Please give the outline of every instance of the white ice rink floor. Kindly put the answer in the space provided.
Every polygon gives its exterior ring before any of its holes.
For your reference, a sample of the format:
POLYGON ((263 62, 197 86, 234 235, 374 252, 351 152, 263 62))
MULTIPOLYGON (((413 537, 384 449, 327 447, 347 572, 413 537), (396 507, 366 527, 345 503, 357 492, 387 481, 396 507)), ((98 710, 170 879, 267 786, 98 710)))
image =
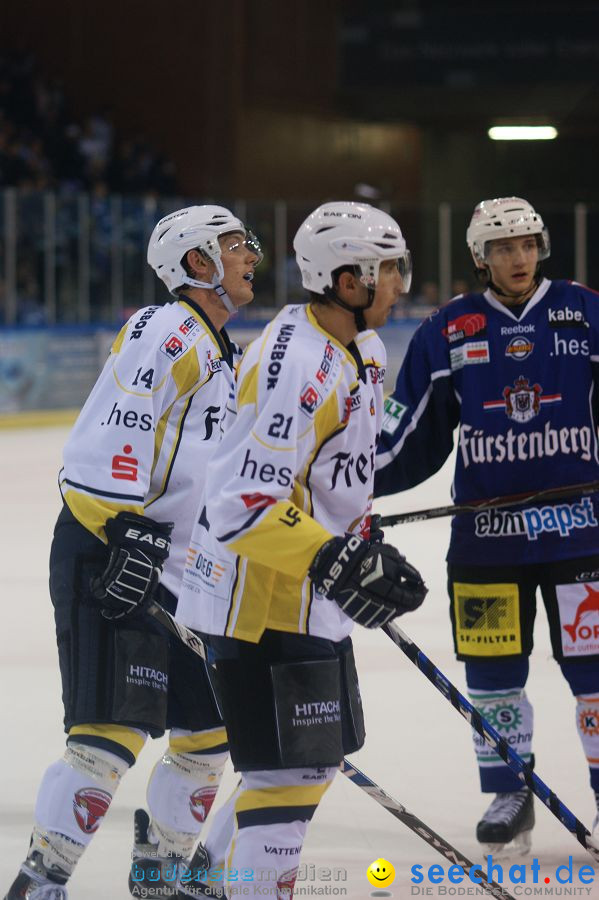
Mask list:
MULTIPOLYGON (((0 750, 0 897, 10 885, 27 848, 37 787, 44 769, 63 754, 62 710, 53 620, 47 587, 47 566, 52 528, 60 506, 56 477, 67 430, 63 428, 0 431, 1 462, 0 569, 2 611, 0 667, 2 740, 0 750)), ((367 745, 352 760, 388 792, 475 862, 484 862, 474 836, 475 824, 488 801, 480 794, 469 728, 463 719, 384 634, 356 628, 354 638, 367 724, 367 745)), ((398 876, 388 890, 394 899, 413 896, 410 867, 449 864, 422 840, 340 774, 314 817, 301 860, 308 867, 347 870, 347 880, 298 882, 296 896, 370 897, 374 890, 366 879, 366 868, 380 856, 394 864, 398 876)), ((574 727, 574 702, 556 664, 552 661, 544 611, 541 606, 537 622, 528 692, 535 709, 535 749, 538 774, 589 828, 595 811, 586 764, 574 727)), ((126 900, 134 808, 144 804, 145 781, 165 742, 148 742, 136 766, 125 777, 103 824, 70 882, 69 897, 73 900, 126 900)), ((464 692, 463 666, 453 659, 446 598, 444 557, 448 541, 449 518, 388 530, 388 536, 423 573, 431 591, 423 607, 400 623, 438 667, 464 692)), ((531 857, 503 861, 504 868, 539 858, 542 891, 599 898, 599 869, 571 834, 538 802, 531 857), (597 881, 581 892, 581 882, 575 877, 573 885, 556 886, 555 867, 567 863, 571 854, 575 873, 584 865, 592 865, 597 881)), ((376 504, 382 513, 448 504, 450 475, 448 468, 420 488, 376 504)), ((473 885, 450 886, 447 877, 440 888, 423 881, 429 897, 473 894, 473 885)), ((535 890, 529 864, 524 886, 503 885, 515 895, 528 896, 535 890)), ((227 769, 224 791, 233 783, 233 773, 227 769)))

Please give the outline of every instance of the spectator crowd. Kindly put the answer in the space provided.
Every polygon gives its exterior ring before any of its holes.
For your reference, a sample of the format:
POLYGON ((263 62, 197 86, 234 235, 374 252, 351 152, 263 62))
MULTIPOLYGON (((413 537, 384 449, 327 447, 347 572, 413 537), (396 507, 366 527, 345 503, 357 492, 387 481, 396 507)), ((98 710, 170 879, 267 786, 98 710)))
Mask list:
POLYGON ((59 78, 42 75, 33 56, 0 52, 0 187, 16 187, 34 190, 96 190, 127 194, 151 193, 172 195, 178 191, 174 164, 159 153, 142 134, 134 137, 117 135, 109 110, 97 110, 81 118, 73 114, 59 78))

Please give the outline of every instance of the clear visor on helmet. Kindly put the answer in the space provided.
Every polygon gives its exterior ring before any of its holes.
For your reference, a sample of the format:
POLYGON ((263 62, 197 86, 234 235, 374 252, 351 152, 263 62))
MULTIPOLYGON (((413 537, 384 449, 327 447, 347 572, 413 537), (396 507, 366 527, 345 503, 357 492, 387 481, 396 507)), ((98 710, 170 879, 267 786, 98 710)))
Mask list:
MULTIPOLYGON (((516 238, 527 238, 534 239, 536 243, 538 251, 538 260, 541 261, 549 257, 550 253, 550 244, 549 233, 545 227, 543 231, 531 234, 523 234, 505 238, 497 238, 485 241, 482 247, 482 255, 477 254, 482 262, 488 262, 493 245, 501 241, 509 242, 516 238)), ((504 244, 509 249, 509 243, 504 244)))
POLYGON ((223 249, 231 253, 238 253, 244 250, 248 251, 256 257, 256 261, 254 263, 254 267, 258 266, 262 261, 264 257, 259 240, 252 231, 247 230, 245 238, 239 233, 233 234, 225 238, 223 249))
POLYGON ((406 250, 402 257, 398 258, 397 265, 399 271, 402 278, 402 293, 408 293, 410 289, 412 280, 412 260, 410 251, 406 249, 406 250))
MULTIPOLYGON (((406 249, 403 255, 393 260, 402 278, 402 293, 408 293, 411 285, 412 275, 412 261, 410 251, 406 249)), ((360 279, 361 283, 367 287, 372 289, 376 287, 375 271, 377 270, 376 265, 376 260, 372 259, 358 264, 358 268, 361 272, 360 279)), ((380 269, 380 264, 384 260, 379 260, 379 271, 380 269)))

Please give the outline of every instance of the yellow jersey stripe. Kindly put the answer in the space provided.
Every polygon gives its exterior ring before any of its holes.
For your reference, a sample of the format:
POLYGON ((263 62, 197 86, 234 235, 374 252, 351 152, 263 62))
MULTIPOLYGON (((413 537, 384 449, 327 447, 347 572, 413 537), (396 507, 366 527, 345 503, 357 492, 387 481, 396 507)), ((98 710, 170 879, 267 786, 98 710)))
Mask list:
POLYGON ((248 373, 243 379, 239 385, 238 390, 237 402, 238 408, 245 405, 251 404, 255 404, 257 400, 258 383, 259 365, 257 364, 250 369, 248 373))
POLYGON ((169 749, 174 753, 192 753, 211 749, 227 743, 228 740, 225 726, 214 729, 185 735, 173 737, 172 734, 169 738, 169 749))
POLYGON ((73 515, 82 526, 107 544, 104 528, 107 519, 116 516, 120 511, 132 512, 138 515, 144 515, 143 504, 127 503, 113 503, 104 499, 94 498, 71 489, 64 492, 63 497, 73 515))
POLYGON ((326 781, 324 784, 308 786, 304 785, 286 785, 266 787, 259 789, 242 791, 235 804, 235 812, 237 813, 266 808, 279 807, 317 806, 331 783, 326 781))
POLYGON ((231 541, 228 545, 230 550, 242 556, 250 557, 252 561, 268 567, 272 563, 274 547, 277 551, 277 570, 303 580, 318 549, 333 535, 314 519, 308 516, 289 500, 275 502, 252 529, 231 541), (281 529, 281 522, 290 527, 287 540, 281 539, 286 535, 281 529))
POLYGON ((119 332, 112 345, 111 350, 112 355, 118 355, 121 349, 127 329, 127 325, 124 325, 119 332))
POLYGON ((86 735, 98 737, 105 740, 109 740, 126 748, 136 759, 141 751, 145 743, 145 736, 141 735, 137 732, 127 727, 113 724, 79 724, 71 727, 69 731, 69 737, 80 735, 86 735))

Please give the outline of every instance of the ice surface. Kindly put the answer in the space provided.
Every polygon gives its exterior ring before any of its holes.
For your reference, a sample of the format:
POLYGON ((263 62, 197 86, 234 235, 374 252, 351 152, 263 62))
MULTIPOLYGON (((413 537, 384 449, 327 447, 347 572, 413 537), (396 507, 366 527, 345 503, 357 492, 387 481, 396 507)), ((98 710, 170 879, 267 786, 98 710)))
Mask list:
MULTIPOLYGON (((1 720, 3 724, 0 775, 0 895, 8 888, 27 849, 37 785, 46 766, 62 755, 64 744, 59 678, 52 612, 47 587, 47 563, 53 523, 61 505, 56 480, 66 428, 0 432, 2 509, 0 520, 2 623, 0 634, 1 720)), ((468 725, 384 634, 356 629, 354 638, 367 724, 367 745, 352 760, 383 788, 476 863, 483 860, 474 836, 475 824, 489 801, 480 794, 468 725)), ((373 890, 364 875, 369 864, 380 856, 396 867, 396 881, 387 889, 395 899, 411 896, 411 866, 449 865, 442 857, 353 784, 339 774, 318 811, 305 844, 302 862, 308 866, 347 870, 347 880, 298 882, 296 896, 370 897, 373 890)), ((535 709, 535 742, 537 772, 579 818, 590 827, 595 809, 585 760, 575 731, 574 701, 551 655, 545 614, 541 604, 537 621, 528 692, 535 709)), ((103 825, 84 856, 69 886, 71 900, 126 900, 133 808, 144 804, 146 779, 165 742, 148 742, 137 765, 126 775, 103 825)), ((464 693, 463 667, 452 654, 445 583, 445 556, 450 522, 449 518, 388 529, 388 536, 423 573, 431 591, 423 607, 399 624, 464 693)), ((541 882, 548 876, 557 895, 577 887, 576 896, 599 898, 599 883, 580 892, 581 883, 575 876, 574 885, 556 886, 555 868, 572 856, 575 875, 582 865, 594 865, 584 849, 538 802, 532 852, 540 860, 541 882)), ((415 490, 377 503, 381 514, 449 503, 450 468, 415 490)), ((524 886, 503 885, 516 895, 530 896, 534 889, 529 865, 524 886)), ((443 887, 473 892, 473 884, 450 886, 446 876, 443 887)), ((424 880, 431 897, 444 896, 441 889, 424 880)), ((233 783, 233 772, 227 771, 224 790, 233 783)), ((502 865, 525 863, 527 858, 513 859, 502 865)), ((593 867, 599 882, 599 865, 593 867)))

